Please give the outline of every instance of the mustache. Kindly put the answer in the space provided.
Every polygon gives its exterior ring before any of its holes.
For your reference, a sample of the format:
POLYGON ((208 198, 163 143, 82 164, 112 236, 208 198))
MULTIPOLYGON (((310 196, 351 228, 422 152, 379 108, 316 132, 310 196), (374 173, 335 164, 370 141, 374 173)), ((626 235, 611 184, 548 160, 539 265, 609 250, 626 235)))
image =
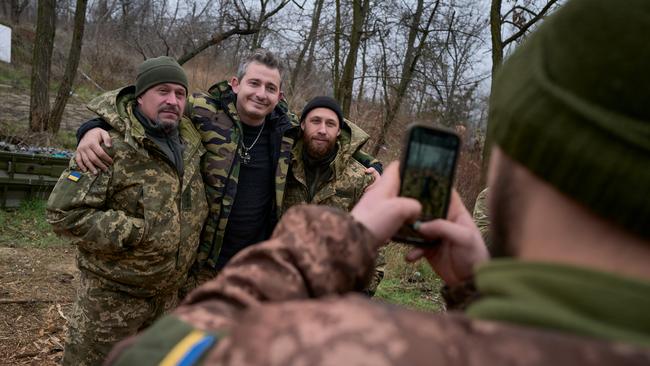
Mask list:
POLYGON ((169 113, 173 113, 177 115, 180 115, 180 108, 176 106, 163 106, 165 107, 161 107, 158 109, 158 113, 169 112, 169 113))

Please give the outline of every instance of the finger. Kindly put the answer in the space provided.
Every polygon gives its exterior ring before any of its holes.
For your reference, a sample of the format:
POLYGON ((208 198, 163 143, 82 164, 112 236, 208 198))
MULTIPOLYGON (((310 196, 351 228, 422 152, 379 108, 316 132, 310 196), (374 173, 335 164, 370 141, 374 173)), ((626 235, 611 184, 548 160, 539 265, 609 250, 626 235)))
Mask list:
POLYGON ((384 197, 394 197, 398 195, 400 186, 399 167, 399 162, 394 161, 387 167, 384 174, 377 182, 377 188, 372 190, 372 192, 378 192, 384 197))
POLYGON ((112 140, 108 132, 103 130, 102 129, 101 136, 100 134, 103 143, 104 143, 105 146, 110 147, 112 146, 112 140))
POLYGON ((471 218, 469 212, 464 205, 462 199, 456 189, 452 189, 452 193, 449 206, 448 215, 447 214, 448 219, 452 221, 456 221, 457 219, 466 215, 471 218))
POLYGON ((91 163, 87 154, 82 153, 81 156, 83 160, 83 163, 87 169, 91 171, 93 175, 96 175, 98 173, 97 170, 93 164, 91 163))
POLYGON ((112 164, 112 159, 104 149, 99 145, 91 145, 91 147, 90 147, 92 151, 96 157, 97 158, 101 160, 102 164, 105 163, 108 165, 112 164))
POLYGON ((415 248, 408 252, 406 256, 406 260, 409 262, 414 262, 418 260, 423 257, 425 252, 422 248, 415 248))
POLYGON ((75 155, 75 161, 78 167, 82 172, 86 172, 88 170, 85 165, 83 161, 83 159, 80 152, 76 152, 75 155))
POLYGON ((419 226, 419 232, 426 238, 432 240, 438 239, 450 241, 454 243, 469 243, 472 239, 472 233, 463 226, 447 220, 439 219, 423 223, 419 226))
POLYGON ((108 166, 99 158, 97 154, 89 154, 88 161, 90 161, 90 164, 92 164, 92 168, 97 169, 101 169, 102 171, 106 171, 108 170, 108 166))

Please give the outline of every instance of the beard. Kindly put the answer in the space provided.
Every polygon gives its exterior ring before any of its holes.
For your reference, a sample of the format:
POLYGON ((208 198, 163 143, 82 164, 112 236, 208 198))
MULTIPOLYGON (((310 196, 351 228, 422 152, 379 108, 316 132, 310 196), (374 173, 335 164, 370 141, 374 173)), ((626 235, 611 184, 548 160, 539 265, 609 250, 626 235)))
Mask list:
POLYGON ((336 139, 330 141, 326 144, 319 144, 315 142, 313 138, 308 138, 305 145, 306 147, 307 153, 311 158, 318 159, 323 158, 327 156, 334 150, 336 143, 336 139))
POLYGON ((158 111, 158 118, 155 122, 167 133, 169 133, 177 128, 181 117, 180 110, 177 106, 167 106, 161 107, 158 111), (168 112, 175 113, 177 117, 175 118, 161 118, 161 114, 164 112, 168 112))

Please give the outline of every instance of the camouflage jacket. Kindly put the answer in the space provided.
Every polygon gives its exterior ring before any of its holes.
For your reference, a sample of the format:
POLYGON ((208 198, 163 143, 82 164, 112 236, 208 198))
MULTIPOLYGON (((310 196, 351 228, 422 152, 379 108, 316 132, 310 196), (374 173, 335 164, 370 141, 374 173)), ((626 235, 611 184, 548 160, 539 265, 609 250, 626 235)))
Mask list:
POLYGON ((91 102, 88 107, 114 127, 110 132, 114 145, 107 149, 114 162, 108 171, 94 176, 89 173, 81 173, 72 158, 68 169, 63 172, 48 201, 48 219, 57 233, 72 237, 78 248, 78 265, 81 270, 90 271, 99 277, 105 285, 138 296, 149 296, 178 288, 185 280, 189 267, 195 261, 201 227, 207 214, 207 204, 199 166, 204 151, 199 135, 188 120, 182 118, 179 129, 184 146, 183 157, 185 167, 184 176, 180 177, 173 165, 153 141, 146 137, 144 129, 131 112, 135 102, 133 86, 103 94, 91 102))
POLYGON ((491 248, 489 232, 489 228, 490 222, 488 214, 487 203, 488 188, 487 187, 478 194, 473 211, 473 219, 479 230, 484 241, 489 248, 491 248))
MULTIPOLYGON (((208 94, 196 93, 189 98, 186 111, 200 135, 207 152, 202 161, 201 169, 203 174, 209 205, 209 215, 203 229, 199 251, 199 260, 214 265, 220 253, 229 216, 236 195, 240 166, 240 158, 237 152, 242 141, 243 131, 236 107, 236 96, 227 82, 223 81, 211 87, 208 94)), ((283 198, 287 173, 291 159, 291 151, 298 128, 298 121, 294 114, 289 113, 287 103, 283 99, 266 119, 273 128, 271 135, 271 145, 274 150, 275 192, 274 207, 282 207, 283 198)), ((276 208, 276 213, 279 217, 280 212, 276 208)))
POLYGON ((650 361, 650 349, 557 332, 490 321, 472 320, 459 313, 435 314, 412 311, 395 306, 367 300, 358 295, 336 296, 364 286, 368 279, 376 252, 370 232, 342 212, 320 207, 300 206, 287 212, 269 241, 246 249, 226 266, 219 276, 193 292, 173 314, 164 318, 140 335, 119 344, 109 357, 107 363, 117 365, 150 365, 165 361, 195 361, 182 364, 235 365, 452 365, 647 365, 650 361))
MULTIPOLYGON (((372 176, 365 173, 366 167, 352 156, 358 153, 364 154, 361 149, 369 137, 364 131, 354 124, 347 120, 337 140, 338 150, 337 154, 330 166, 333 172, 329 181, 324 183, 310 200, 306 181, 305 166, 303 159, 303 139, 298 139, 293 150, 292 164, 289 171, 285 193, 283 212, 295 205, 303 203, 309 203, 334 207, 349 212, 359 200, 367 187, 373 182, 372 176)), ((369 295, 373 295, 384 276, 386 263, 383 252, 380 251, 375 268, 375 272, 369 285, 363 292, 369 295)))
POLYGON ((353 155, 366 143, 369 137, 365 132, 352 123, 346 121, 337 140, 338 151, 336 156, 330 165, 333 173, 328 181, 321 183, 313 197, 310 198, 306 180, 305 165, 303 158, 303 140, 299 138, 294 147, 291 167, 289 171, 283 206, 283 212, 295 205, 301 203, 310 203, 335 207, 349 212, 360 198, 366 187, 372 183, 373 179, 371 175, 365 174, 365 166, 353 159, 353 155))

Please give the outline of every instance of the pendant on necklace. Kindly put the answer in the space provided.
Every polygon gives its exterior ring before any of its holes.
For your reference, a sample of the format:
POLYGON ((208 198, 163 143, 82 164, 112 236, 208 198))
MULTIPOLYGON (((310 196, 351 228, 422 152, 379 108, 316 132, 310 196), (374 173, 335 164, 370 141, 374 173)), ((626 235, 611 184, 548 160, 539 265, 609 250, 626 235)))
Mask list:
POLYGON ((250 153, 249 155, 248 149, 246 149, 242 147, 239 152, 239 155, 241 159, 241 163, 245 165, 246 165, 250 162, 251 158, 250 153))

